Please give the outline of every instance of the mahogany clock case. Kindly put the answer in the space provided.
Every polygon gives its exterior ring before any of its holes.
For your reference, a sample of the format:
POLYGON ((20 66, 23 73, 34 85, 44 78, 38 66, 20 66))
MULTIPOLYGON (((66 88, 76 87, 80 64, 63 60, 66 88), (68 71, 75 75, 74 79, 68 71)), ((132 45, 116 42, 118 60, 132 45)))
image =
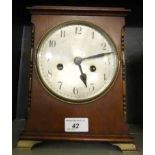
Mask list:
POLYGON ((34 7, 30 8, 32 15, 31 21, 34 25, 32 30, 31 51, 30 57, 29 90, 29 103, 28 107, 30 111, 27 116, 26 126, 24 131, 20 137, 21 139, 42 140, 85 140, 98 141, 121 142, 133 142, 128 134, 128 130, 124 120, 125 118, 123 111, 126 112, 123 108, 124 103, 123 100, 125 94, 124 93, 123 73, 122 69, 124 61, 122 53, 124 49, 124 30, 123 28, 125 24, 124 17, 128 10, 115 8, 81 8, 59 7, 34 7), (47 32, 50 28, 65 22, 68 21, 75 21, 73 20, 84 21, 89 22, 102 28, 105 32, 109 34, 115 44, 118 54, 120 61, 120 66, 118 70, 118 74, 111 89, 104 95, 88 104, 78 105, 68 104, 50 95, 42 86, 38 77, 35 65, 35 57, 37 45, 39 41, 45 32, 47 32), (71 118, 88 118, 89 122, 89 130, 86 134, 81 133, 73 134, 64 132, 64 119, 68 117, 71 118))
MULTIPOLYGON (((93 2, 91 1, 86 3, 82 1, 78 3, 79 2, 67 2, 63 1, 63 4, 68 5, 76 5, 99 6, 105 6, 126 7, 131 9, 132 11, 126 18, 126 27, 131 26, 130 33, 126 28, 125 36, 125 40, 128 40, 128 43, 125 42, 126 52, 126 60, 130 60, 131 52, 133 61, 127 61, 127 90, 129 95, 127 96, 128 106, 128 121, 134 123, 142 123, 142 94, 140 90, 142 90, 142 48, 138 42, 142 43, 142 30, 138 27, 142 27, 142 1, 124 1, 118 2, 114 1, 102 2, 97 1, 93 2), (133 45, 138 47, 134 53, 132 47, 133 45), (141 38, 134 38, 138 36, 141 38), (134 42, 137 42, 135 45, 134 42), (133 28, 136 26, 137 28, 133 28), (134 85, 132 84, 134 81, 134 85)), ((29 40, 24 38, 30 38, 31 34, 31 26, 27 25, 30 21, 30 16, 26 8, 27 5, 46 4, 51 5, 55 4, 62 5, 62 1, 52 2, 46 1, 48 0, 31 2, 29 1, 22 1, 14 0, 13 3, 13 119, 17 117, 17 119, 26 117, 26 109, 25 102, 20 102, 22 98, 26 98, 26 89, 25 78, 27 78, 26 73, 26 67, 25 63, 27 63, 27 57, 20 57, 21 53, 21 47, 22 49, 22 53, 24 48, 29 48, 30 45, 29 40), (18 99, 18 107, 16 111, 17 97, 18 99), (18 86, 18 98, 17 95, 17 84, 18 86), (19 70, 19 64, 22 64, 19 70), (25 70, 25 72, 23 72, 22 66, 25 70), (19 63, 19 58, 22 63, 19 63), (19 84, 18 81, 18 76, 19 77, 19 84), (24 79, 21 81, 20 79, 24 79), (18 72, 19 71, 19 75, 18 72)), ((28 54, 25 50, 24 55, 28 54)))

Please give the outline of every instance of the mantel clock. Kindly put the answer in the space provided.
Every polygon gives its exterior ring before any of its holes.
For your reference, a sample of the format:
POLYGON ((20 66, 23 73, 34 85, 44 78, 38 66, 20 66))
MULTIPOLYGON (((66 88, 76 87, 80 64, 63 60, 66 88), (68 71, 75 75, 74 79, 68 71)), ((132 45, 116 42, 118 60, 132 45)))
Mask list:
POLYGON ((22 146, 23 142, 29 144, 33 144, 39 141, 54 140, 77 141, 99 141, 108 142, 118 146, 123 150, 134 150, 135 146, 131 137, 128 133, 127 125, 125 122, 126 115, 125 90, 125 79, 124 44, 124 29, 125 21, 124 17, 129 10, 122 8, 83 7, 41 6, 28 7, 32 16, 31 21, 33 25, 32 36, 32 45, 30 53, 29 94, 29 102, 28 107, 29 111, 26 122, 25 128, 20 137, 20 141, 18 142, 18 146, 22 146))

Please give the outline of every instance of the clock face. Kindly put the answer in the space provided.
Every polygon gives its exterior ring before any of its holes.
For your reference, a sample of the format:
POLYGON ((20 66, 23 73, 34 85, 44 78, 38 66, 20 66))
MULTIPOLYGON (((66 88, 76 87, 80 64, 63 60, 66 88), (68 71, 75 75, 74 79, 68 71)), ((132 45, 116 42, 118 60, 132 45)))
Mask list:
POLYGON ((73 103, 82 103, 86 101, 94 99, 98 96, 105 93, 112 84, 116 76, 118 65, 118 59, 116 49, 113 42, 105 32, 101 29, 91 24, 83 22, 71 22, 60 25, 50 30, 43 38, 38 46, 36 60, 37 68, 41 81, 46 89, 52 94, 66 101, 69 101, 73 103))

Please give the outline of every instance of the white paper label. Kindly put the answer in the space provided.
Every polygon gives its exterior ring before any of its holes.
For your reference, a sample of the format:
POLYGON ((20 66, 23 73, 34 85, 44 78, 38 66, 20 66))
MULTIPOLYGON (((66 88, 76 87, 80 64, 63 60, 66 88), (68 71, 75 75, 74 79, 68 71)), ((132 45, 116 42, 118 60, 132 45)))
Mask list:
POLYGON ((65 118, 65 132, 88 132, 89 128, 88 127, 88 118, 65 118))

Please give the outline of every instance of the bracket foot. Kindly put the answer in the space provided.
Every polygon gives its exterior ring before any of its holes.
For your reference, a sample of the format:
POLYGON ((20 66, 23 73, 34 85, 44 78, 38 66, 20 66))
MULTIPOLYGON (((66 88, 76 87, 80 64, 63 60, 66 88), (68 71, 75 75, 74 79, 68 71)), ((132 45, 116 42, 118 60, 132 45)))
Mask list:
POLYGON ((39 141, 25 140, 19 140, 17 144, 17 148, 25 148, 30 149, 35 145, 42 142, 43 141, 39 141))
POLYGON ((113 143, 111 144, 120 148, 122 152, 130 151, 134 151, 137 152, 136 145, 133 143, 113 143))

